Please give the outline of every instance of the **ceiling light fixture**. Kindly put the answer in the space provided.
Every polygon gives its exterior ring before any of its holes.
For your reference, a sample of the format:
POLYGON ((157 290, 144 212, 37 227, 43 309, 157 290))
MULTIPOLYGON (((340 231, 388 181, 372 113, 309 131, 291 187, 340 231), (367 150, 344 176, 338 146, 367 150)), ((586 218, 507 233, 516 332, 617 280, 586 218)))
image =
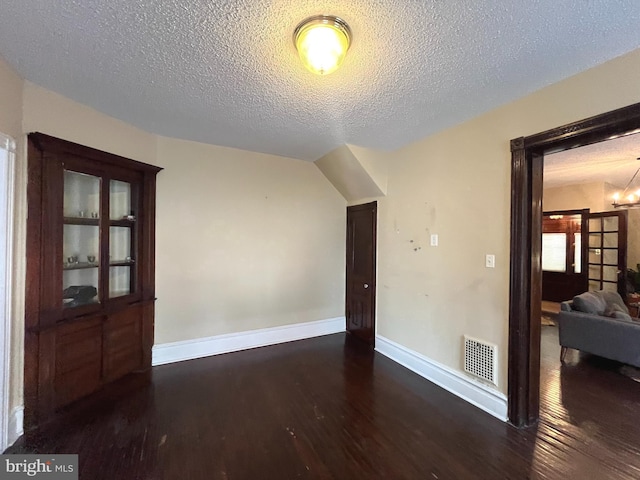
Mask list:
MULTIPOLYGON (((627 193, 632 190, 631 186, 640 171, 640 168, 638 168, 627 184, 625 188, 622 193, 618 192, 613 195, 613 201, 612 205, 616 208, 636 208, 640 207, 640 187, 634 193, 627 193)), ((640 161, 640 157, 636 159, 640 161)))
POLYGON ((306 68, 312 72, 321 75, 330 74, 338 68, 344 59, 351 42, 351 30, 345 21, 335 16, 323 15, 317 15, 304 20, 295 29, 293 37, 294 43, 301 59, 306 68))

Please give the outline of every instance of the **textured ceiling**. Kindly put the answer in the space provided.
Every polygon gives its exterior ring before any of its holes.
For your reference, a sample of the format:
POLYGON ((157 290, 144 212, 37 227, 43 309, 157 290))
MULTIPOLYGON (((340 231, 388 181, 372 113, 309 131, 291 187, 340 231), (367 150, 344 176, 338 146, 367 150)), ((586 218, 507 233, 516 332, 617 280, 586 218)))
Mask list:
POLYGON ((640 1, 636 0, 365 0, 361 1, 313 0, 0 0, 0 53, 24 78, 153 133, 309 160, 314 160, 341 144, 347 143, 389 151, 639 47, 640 1), (322 78, 306 71, 298 60, 291 36, 298 21, 318 13, 336 14, 348 21, 355 38, 342 68, 322 78))
MULTIPOLYGON (((553 154, 544 157, 544 188, 559 187, 574 184, 597 182, 606 182, 621 188, 625 188, 630 179, 640 167, 640 134, 635 134, 553 154)), ((640 187, 640 173, 631 186, 640 187)))

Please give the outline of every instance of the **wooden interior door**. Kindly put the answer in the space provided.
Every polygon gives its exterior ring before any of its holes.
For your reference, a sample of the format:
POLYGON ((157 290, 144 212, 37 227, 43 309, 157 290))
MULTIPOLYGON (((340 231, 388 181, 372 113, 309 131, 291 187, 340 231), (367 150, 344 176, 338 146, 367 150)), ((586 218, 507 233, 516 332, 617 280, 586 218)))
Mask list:
POLYGON ((373 202, 367 204, 347 207, 346 286, 346 313, 347 331, 356 337, 373 346, 375 337, 376 243, 377 203, 373 202))
POLYGON ((587 259, 587 244, 588 222, 587 217, 589 210, 579 210, 544 212, 542 226, 542 300, 557 302, 571 299, 575 296, 588 290, 587 259))
POLYGON ((589 290, 600 290, 617 291, 624 299, 626 298, 627 254, 627 211, 592 213, 588 215, 589 236, 588 251, 588 284, 589 290))

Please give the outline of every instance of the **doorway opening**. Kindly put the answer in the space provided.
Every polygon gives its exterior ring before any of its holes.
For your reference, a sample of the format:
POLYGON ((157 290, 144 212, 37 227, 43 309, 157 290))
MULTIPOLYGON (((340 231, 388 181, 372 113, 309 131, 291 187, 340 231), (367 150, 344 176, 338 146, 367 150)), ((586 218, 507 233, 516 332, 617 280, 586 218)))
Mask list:
POLYGON ((509 310, 509 364, 508 405, 510 422, 519 427, 535 424, 539 419, 540 399, 540 359, 542 279, 541 257, 542 253, 542 222, 543 156, 549 154, 640 132, 640 103, 626 107, 527 137, 521 137, 511 141, 512 162, 510 295, 509 310))

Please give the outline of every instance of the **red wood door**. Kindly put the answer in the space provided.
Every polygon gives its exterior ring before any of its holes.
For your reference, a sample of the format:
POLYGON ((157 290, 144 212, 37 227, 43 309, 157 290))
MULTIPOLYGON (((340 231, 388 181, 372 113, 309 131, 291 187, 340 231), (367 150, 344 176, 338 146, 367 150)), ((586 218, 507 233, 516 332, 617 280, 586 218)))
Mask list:
POLYGON ((571 299, 575 296, 588 290, 587 269, 585 265, 587 261, 587 247, 588 219, 589 209, 583 210, 543 212, 542 232, 542 300, 558 302, 571 299))
POLYGON ((346 288, 346 311, 347 331, 351 334, 373 346, 374 344, 375 324, 376 236, 377 202, 347 207, 346 288))

